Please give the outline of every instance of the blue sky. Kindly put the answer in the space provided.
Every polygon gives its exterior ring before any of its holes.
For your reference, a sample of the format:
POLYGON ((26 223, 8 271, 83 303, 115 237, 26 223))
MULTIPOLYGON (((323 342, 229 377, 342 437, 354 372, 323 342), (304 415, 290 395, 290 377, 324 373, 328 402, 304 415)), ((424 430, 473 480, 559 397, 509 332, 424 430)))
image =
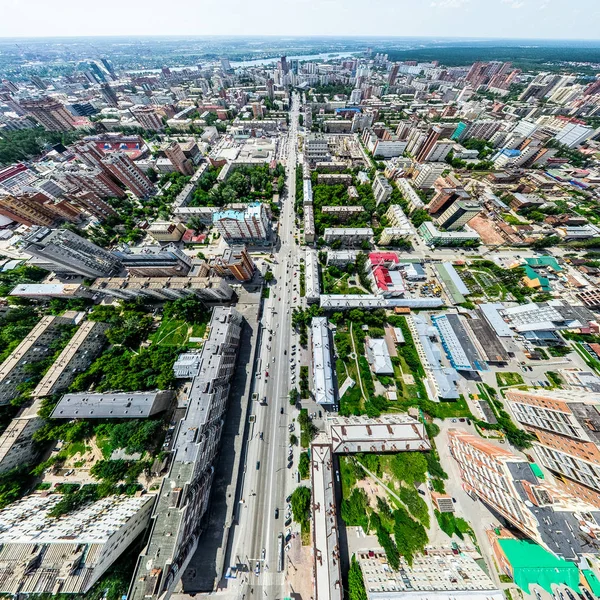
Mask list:
POLYGON ((163 0, 104 0, 97 2, 74 0, 2 0, 2 17, 0 21, 0 37, 115 35, 369 35, 567 39, 600 39, 600 0, 463 0, 306 0, 178 0, 172 4, 163 0))

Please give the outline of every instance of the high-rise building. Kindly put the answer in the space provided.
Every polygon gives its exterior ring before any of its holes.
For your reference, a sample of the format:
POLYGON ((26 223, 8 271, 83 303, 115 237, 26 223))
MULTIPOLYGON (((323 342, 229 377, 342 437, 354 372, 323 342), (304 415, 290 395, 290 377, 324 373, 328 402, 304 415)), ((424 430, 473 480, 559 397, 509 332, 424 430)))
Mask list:
POLYGON ((116 179, 124 185, 135 195, 140 198, 147 197, 153 192, 154 188, 153 184, 141 170, 126 154, 119 152, 115 152, 102 158, 102 163, 116 179))
POLYGON ((399 64, 395 63, 394 63, 392 67, 388 76, 388 84, 389 86, 393 86, 395 84, 397 77, 399 69, 399 64))
POLYGON ((263 116, 263 108, 261 103, 259 102, 252 102, 251 105, 253 116, 255 119, 262 118, 263 116))
POLYGON ((217 258, 213 266, 214 270, 222 276, 226 276, 231 275, 239 281, 248 281, 252 279, 256 268, 247 250, 245 245, 232 245, 225 250, 222 256, 217 258))
POLYGON ((352 90, 349 100, 350 104, 360 104, 360 103, 362 99, 362 90, 358 88, 352 90))
POLYGON ((116 107, 118 106, 118 98, 112 87, 107 83, 102 83, 100 90, 101 94, 104 100, 109 106, 116 107))
POLYGON ((7 194, 0 194, 0 214, 12 220, 29 226, 34 225, 41 225, 48 226, 53 224, 57 218, 57 214, 44 204, 50 199, 42 193, 36 193, 34 194, 22 194, 18 196, 7 194))
POLYGON ((446 163, 430 163, 422 165, 419 169, 418 173, 414 180, 415 186, 420 189, 429 189, 433 188, 435 182, 447 167, 446 163))
POLYGON ((56 266, 56 271, 70 273, 76 273, 86 277, 102 277, 116 274, 120 272, 122 267, 118 257, 68 230, 64 229, 51 229, 47 227, 35 227, 31 232, 23 238, 23 250, 27 253, 45 260, 56 266))
POLYGON ((118 213, 107 203, 102 200, 99 195, 89 190, 85 191, 79 191, 73 194, 67 196, 71 203, 81 208, 96 218, 101 221, 105 220, 108 216, 118 216, 118 213))
POLYGON ((135 106, 130 109, 130 112, 143 129, 154 131, 161 131, 164 127, 162 118, 156 111, 154 107, 150 106, 135 106))
POLYGON ((272 101, 274 98, 274 82, 272 78, 269 78, 266 83, 267 93, 268 98, 272 101))
POLYGON ((422 143, 421 144, 415 157, 418 162, 425 162, 427 157, 434 147, 441 135, 441 129, 436 126, 431 127, 422 143))
POLYGON ((289 69, 288 67, 287 60, 286 56, 282 56, 280 60, 281 68, 281 70, 283 74, 287 74, 289 69))
POLYGON ((0 103, 6 105, 10 110, 14 112, 19 116, 23 116, 27 114, 27 111, 8 93, 0 93, 0 103))
POLYGON ((458 230, 470 220, 479 214, 481 207, 477 202, 459 200, 451 204, 436 220, 436 224, 440 227, 450 231, 458 230))
POLYGON ((577 561, 584 552, 597 553, 600 528, 593 515, 595 508, 587 502, 543 481, 536 475, 527 459, 512 453, 508 450, 465 431, 452 429, 448 433, 450 452, 459 465, 463 487, 468 494, 475 496, 528 537, 551 552, 568 560, 577 561))
POLYGON ((244 317, 233 308, 215 307, 208 329, 210 334, 203 347, 200 359, 201 369, 191 382, 186 413, 176 430, 175 448, 168 475, 164 478, 154 510, 150 536, 139 558, 127 597, 131 600, 155 600, 169 598, 198 547, 198 541, 204 526, 214 474, 213 462, 219 447, 231 382, 234 372, 244 317))
POLYGON ((165 150, 165 155, 179 172, 185 175, 193 175, 194 169, 191 160, 186 157, 181 147, 177 142, 173 142, 165 150))
POLYGON ((385 176, 379 173, 375 178, 372 186, 376 202, 376 206, 385 201, 391 196, 393 189, 385 176))
POLYGON ((71 147, 77 158, 91 167, 98 167, 105 171, 107 170, 101 161, 106 155, 93 142, 79 141, 71 147))
POLYGON ((264 205, 260 202, 250 203, 244 211, 232 210, 219 211, 213 214, 213 223, 226 241, 253 242, 265 242, 269 240, 271 228, 269 218, 264 205))
POLYGON ((77 165, 66 165, 63 170, 55 174, 54 177, 61 185, 64 181, 71 189, 77 188, 95 193, 101 198, 106 198, 115 197, 122 198, 126 196, 125 192, 115 181, 107 169, 97 167, 87 168, 77 165))
POLYGON ((75 129, 75 123, 73 115, 68 111, 64 105, 54 98, 46 97, 39 99, 29 99, 20 101, 21 107, 31 114, 44 128, 50 131, 69 131, 75 129))
POLYGON ((108 59, 104 58, 99 59, 106 70, 111 76, 113 80, 117 78, 113 67, 111 63, 108 59))
POLYGON ((539 392, 524 390, 507 390, 506 397, 514 417, 537 438, 534 447, 539 462, 560 478, 559 485, 569 490, 572 494, 585 500, 600 508, 600 395, 561 390, 539 392))

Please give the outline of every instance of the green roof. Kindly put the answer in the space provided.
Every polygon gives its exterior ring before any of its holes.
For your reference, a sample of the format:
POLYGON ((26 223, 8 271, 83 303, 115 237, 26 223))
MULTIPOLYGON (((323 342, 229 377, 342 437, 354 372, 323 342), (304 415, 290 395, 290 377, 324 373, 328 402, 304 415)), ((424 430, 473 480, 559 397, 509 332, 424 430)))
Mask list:
POLYGON ((552 595, 552 584, 567 586, 573 590, 578 592, 579 576, 579 571, 575 563, 567 561, 554 555, 537 544, 526 540, 508 539, 499 539, 498 541, 512 568, 515 583, 526 593, 530 593, 529 586, 535 583, 552 595))
POLYGON ((545 476, 543 472, 540 467, 535 463, 533 462, 529 464, 534 474, 540 479, 545 479, 545 476))
POLYGON ((595 574, 592 570, 588 569, 583 569, 582 572, 586 580, 592 591, 595 596, 600 596, 600 582, 595 574))
POLYGON ((550 282, 547 278, 540 275, 531 267, 529 265, 525 265, 524 268, 525 274, 529 279, 534 280, 538 280, 543 291, 548 292, 551 290, 550 282))
POLYGON ((541 267, 552 268, 554 271, 559 272, 563 270, 554 257, 550 256, 543 256, 539 257, 526 258, 525 261, 529 266, 534 267, 541 267))

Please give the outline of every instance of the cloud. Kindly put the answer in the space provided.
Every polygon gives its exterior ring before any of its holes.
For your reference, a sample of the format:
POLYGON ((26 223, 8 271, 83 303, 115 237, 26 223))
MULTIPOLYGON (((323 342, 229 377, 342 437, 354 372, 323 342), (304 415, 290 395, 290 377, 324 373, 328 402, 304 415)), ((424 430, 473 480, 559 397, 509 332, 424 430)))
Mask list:
POLYGON ((510 8, 515 9, 519 9, 523 7, 525 3, 521 0, 502 0, 502 3, 507 4, 510 8))
POLYGON ((435 0, 431 2, 430 6, 436 8, 452 8, 454 9, 461 8, 469 4, 470 0, 435 0))

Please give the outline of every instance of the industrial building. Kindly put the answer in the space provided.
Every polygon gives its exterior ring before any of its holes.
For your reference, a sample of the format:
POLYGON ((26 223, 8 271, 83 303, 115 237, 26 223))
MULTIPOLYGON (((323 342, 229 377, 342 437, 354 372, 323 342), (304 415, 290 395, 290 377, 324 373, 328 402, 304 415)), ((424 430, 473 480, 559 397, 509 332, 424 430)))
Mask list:
POLYGON ((73 324, 73 320, 67 317, 45 316, 38 323, 0 366, 0 405, 6 404, 19 395, 18 386, 30 377, 28 368, 31 363, 40 361, 48 357, 51 351, 49 345, 61 335, 63 326, 73 324))
POLYGON ((96 292, 127 300, 139 297, 145 297, 158 301, 173 300, 187 296, 193 295, 210 302, 219 302, 231 300, 233 294, 233 290, 222 277, 141 277, 121 278, 115 277, 113 278, 98 278, 91 287, 96 292))
POLYGON ((31 284, 19 284, 10 292, 9 296, 36 299, 59 298, 92 298, 93 296, 88 287, 81 284, 47 283, 33 283, 31 284))
POLYGON ((84 372, 98 355, 106 343, 105 333, 109 326, 107 323, 92 321, 85 321, 79 327, 73 336, 31 394, 35 398, 46 397, 66 390, 78 374, 84 372))
POLYGON ((421 236, 425 244, 433 246, 452 246, 461 245, 467 242, 476 242, 480 240, 479 234, 474 231, 441 231, 430 221, 426 221, 418 228, 418 232, 421 236))
POLYGON ((462 323, 459 315, 451 313, 432 317, 431 318, 433 325, 437 328, 441 342, 452 367, 458 371, 488 370, 480 355, 462 323))
POLYGON ((583 553, 597 553, 600 548, 598 537, 600 533, 600 514, 593 505, 541 480, 527 460, 498 445, 462 430, 451 429, 448 433, 450 451, 460 468, 463 487, 467 493, 474 495, 529 538, 554 554, 568 560, 577 561, 583 553))
POLYGON ((0 511, 0 592, 14 596, 34 594, 85 594, 143 532, 148 524, 155 498, 153 494, 141 496, 111 496, 84 505, 59 518, 49 516, 50 511, 64 498, 62 494, 31 494, 0 511))
POLYGON ((318 404, 332 405, 336 401, 330 340, 330 334, 327 317, 313 317, 311 326, 313 373, 313 392, 315 400, 318 404))
POLYGON ((214 474, 213 461, 218 450, 223 424, 223 417, 227 404, 244 318, 233 308, 215 307, 208 328, 209 336, 201 352, 199 374, 191 381, 185 417, 178 423, 174 438, 173 457, 168 475, 163 480, 153 515, 153 523, 149 539, 138 559, 128 596, 131 600, 156 599, 172 593, 196 550, 202 532, 214 474))

